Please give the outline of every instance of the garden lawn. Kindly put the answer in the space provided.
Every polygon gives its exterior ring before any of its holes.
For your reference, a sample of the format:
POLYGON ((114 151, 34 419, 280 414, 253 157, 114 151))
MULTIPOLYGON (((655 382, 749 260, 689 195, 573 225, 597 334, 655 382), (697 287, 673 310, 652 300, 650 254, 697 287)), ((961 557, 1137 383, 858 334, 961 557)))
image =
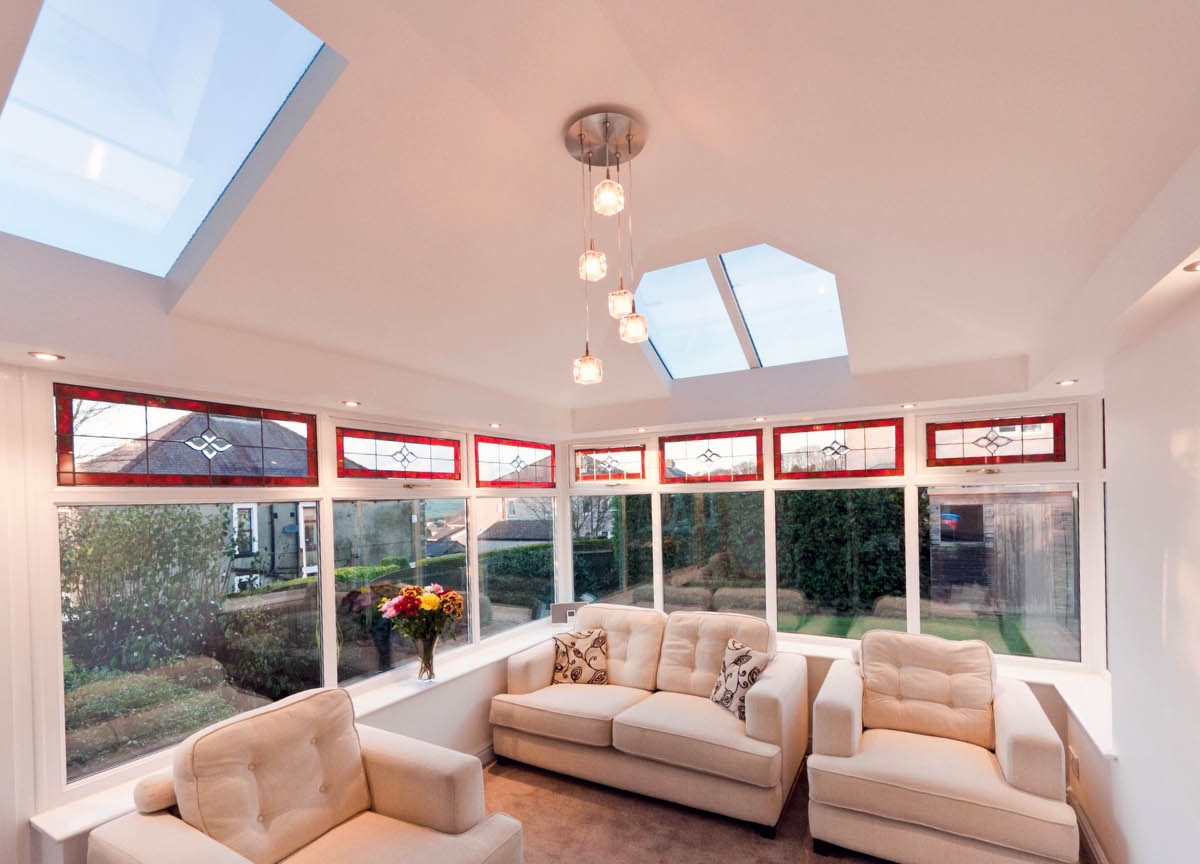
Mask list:
MULTIPOLYGON (((922 632, 950 639, 982 639, 997 653, 1030 656, 1032 652, 1015 623, 993 618, 969 619, 935 619, 922 620, 922 632)), ((778 629, 782 634, 788 632, 859 639, 869 629, 905 630, 905 619, 886 617, 823 614, 801 615, 779 612, 778 629)))

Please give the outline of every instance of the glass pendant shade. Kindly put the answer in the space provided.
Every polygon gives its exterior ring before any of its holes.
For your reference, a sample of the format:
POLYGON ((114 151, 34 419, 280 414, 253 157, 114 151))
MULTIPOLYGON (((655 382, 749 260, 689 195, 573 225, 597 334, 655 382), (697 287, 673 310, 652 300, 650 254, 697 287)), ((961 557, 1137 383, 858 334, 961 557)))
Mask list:
POLYGON ((624 209, 624 190, 620 183, 609 178, 606 178, 595 186, 593 196, 593 207, 595 212, 601 215, 608 216, 616 215, 624 209))
POLYGON ((608 311, 610 316, 618 321, 631 314, 634 310, 634 295, 624 287, 622 282, 617 290, 608 293, 608 311))
POLYGON ((590 244, 587 250, 579 257, 579 277, 589 282, 595 282, 601 280, 607 273, 607 261, 604 253, 594 249, 594 244, 590 244))
POLYGON ((648 339, 648 322, 644 315, 633 312, 621 318, 619 326, 619 336, 622 341, 633 344, 644 342, 648 339))
POLYGON ((601 383, 603 379, 603 366, 601 360, 588 352, 573 361, 573 376, 575 383, 582 385, 601 383))

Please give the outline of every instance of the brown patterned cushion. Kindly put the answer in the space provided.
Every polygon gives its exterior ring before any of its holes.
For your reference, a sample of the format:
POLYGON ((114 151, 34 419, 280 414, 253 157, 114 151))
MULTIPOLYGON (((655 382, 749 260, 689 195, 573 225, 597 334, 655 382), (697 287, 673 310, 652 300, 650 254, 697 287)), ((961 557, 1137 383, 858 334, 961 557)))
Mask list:
POLYGON ((553 637, 555 645, 555 661, 552 684, 608 684, 607 659, 607 636, 603 629, 596 628, 584 631, 564 633, 553 637))
POLYGON ((711 696, 712 701, 722 705, 741 720, 745 721, 745 702, 747 692, 759 678, 769 662, 770 657, 768 653, 754 650, 734 639, 728 639, 723 663, 711 696))

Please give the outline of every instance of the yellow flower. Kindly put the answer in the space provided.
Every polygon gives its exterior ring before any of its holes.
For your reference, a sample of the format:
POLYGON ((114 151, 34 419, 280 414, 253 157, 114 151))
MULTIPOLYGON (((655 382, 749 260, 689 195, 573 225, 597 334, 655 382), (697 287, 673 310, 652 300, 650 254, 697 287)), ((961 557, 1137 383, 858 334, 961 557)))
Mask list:
POLYGON ((441 600, 435 593, 427 592, 420 595, 420 604, 422 609, 430 611, 438 609, 441 604, 441 600))

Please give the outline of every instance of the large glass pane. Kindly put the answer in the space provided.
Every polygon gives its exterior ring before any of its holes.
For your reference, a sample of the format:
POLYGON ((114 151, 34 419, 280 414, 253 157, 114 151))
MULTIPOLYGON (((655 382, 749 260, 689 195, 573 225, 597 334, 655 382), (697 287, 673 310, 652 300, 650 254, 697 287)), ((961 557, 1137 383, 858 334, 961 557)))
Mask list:
POLYGON ((81 506, 59 508, 67 772, 69 781, 135 759, 173 744, 205 725, 321 684, 319 589, 315 567, 308 564, 305 549, 316 548, 316 502, 274 504, 81 506))
POLYGON ((987 641, 995 652, 1077 661, 1080 657, 1078 538, 1078 492, 1075 484, 1045 484, 1012 486, 932 487, 921 489, 921 630, 950 638, 978 638, 987 641))
POLYGON ((653 550, 651 508, 651 495, 577 496, 571 499, 571 510, 575 601, 602 602, 653 607, 653 550))
POLYGON ((721 259, 761 363, 770 366, 844 356, 847 350, 836 281, 833 274, 767 244, 760 244, 721 255, 721 259))
POLYGON ((481 637, 486 637, 549 615, 549 606, 554 600, 554 555, 555 499, 551 497, 531 496, 503 498, 477 498, 472 502, 480 569, 481 637))
POLYGON ((748 363, 706 260, 699 260, 648 272, 641 278, 636 295, 638 309, 648 320, 652 344, 672 378, 683 378, 748 369, 748 363))
POLYGON ((322 42, 268 0, 145 0, 135 3, 98 3, 93 0, 45 0, 0 117, 0 231, 163 277, 203 221, 320 49, 322 42))
POLYGON ((781 491, 776 493, 777 593, 778 631, 858 638, 868 629, 906 629, 904 523, 904 494, 901 488, 781 491))
POLYGON ((666 611, 686 610, 728 611, 765 617, 764 521, 762 492, 722 492, 663 495, 662 531, 663 535, 664 607, 666 611))
POLYGON ((391 622, 381 617, 378 607, 381 600, 395 596, 405 584, 425 585, 436 583, 461 593, 466 601, 464 619, 456 625, 455 639, 464 644, 469 638, 470 605, 467 578, 467 531, 466 500, 462 498, 334 502, 336 620, 339 640, 339 683, 344 683, 384 672, 416 657, 413 641, 391 627, 391 622))

